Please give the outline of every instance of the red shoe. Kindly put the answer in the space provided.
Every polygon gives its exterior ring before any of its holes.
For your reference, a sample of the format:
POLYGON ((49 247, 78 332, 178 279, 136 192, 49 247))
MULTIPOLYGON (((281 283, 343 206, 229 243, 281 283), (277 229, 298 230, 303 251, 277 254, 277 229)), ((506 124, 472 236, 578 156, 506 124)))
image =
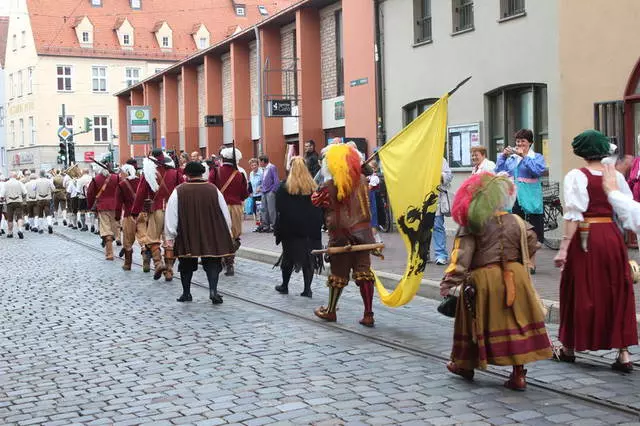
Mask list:
POLYGON ((521 366, 514 366, 511 374, 509 379, 504 384, 505 387, 512 390, 523 391, 525 390, 527 385, 526 380, 526 376, 527 370, 521 366))
POLYGON ((318 317, 328 322, 336 322, 336 313, 334 312, 328 312, 327 308, 323 306, 319 307, 314 310, 314 314, 318 317))
POLYGON ((459 368, 453 361, 449 361, 446 366, 448 370, 452 373, 460 376, 467 380, 472 380, 474 376, 474 371, 472 368, 471 370, 459 368))

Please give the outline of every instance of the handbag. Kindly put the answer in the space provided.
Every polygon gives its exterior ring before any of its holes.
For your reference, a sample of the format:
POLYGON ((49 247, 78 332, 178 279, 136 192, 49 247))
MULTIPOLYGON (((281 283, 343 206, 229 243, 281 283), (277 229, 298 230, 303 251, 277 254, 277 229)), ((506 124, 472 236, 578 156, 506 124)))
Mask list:
POLYGON ((450 294, 444 297, 444 298, 437 307, 437 311, 442 314, 448 317, 455 318, 457 304, 458 302, 458 294, 457 296, 456 291, 459 293, 460 286, 455 287, 453 294, 450 294))

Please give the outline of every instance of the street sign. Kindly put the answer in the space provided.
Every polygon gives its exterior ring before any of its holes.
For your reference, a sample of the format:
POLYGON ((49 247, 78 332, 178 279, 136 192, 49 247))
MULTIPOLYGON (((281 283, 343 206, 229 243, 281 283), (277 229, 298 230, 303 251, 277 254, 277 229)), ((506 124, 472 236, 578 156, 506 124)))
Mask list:
POLYGON ((267 103, 267 115, 273 117, 285 117, 292 116, 292 100, 268 100, 267 103))
POLYGON ((88 151, 84 152, 84 162, 92 162, 92 161, 95 157, 95 152, 93 151, 88 151))
POLYGON ((223 116, 221 115, 205 115, 204 119, 205 121, 205 127, 222 127, 223 125, 223 116))
POLYGON ((367 84, 368 82, 368 78, 364 77, 366 78, 362 78, 350 81, 350 86, 353 87, 354 87, 367 84))
POLYGON ((65 141, 69 140, 69 137, 72 136, 72 132, 71 129, 70 129, 65 126, 61 126, 58 131, 58 136, 59 136, 61 140, 65 141))
POLYGON ((127 119, 128 139, 129 145, 142 144, 152 144, 152 130, 151 107, 147 106, 127 106, 127 119))

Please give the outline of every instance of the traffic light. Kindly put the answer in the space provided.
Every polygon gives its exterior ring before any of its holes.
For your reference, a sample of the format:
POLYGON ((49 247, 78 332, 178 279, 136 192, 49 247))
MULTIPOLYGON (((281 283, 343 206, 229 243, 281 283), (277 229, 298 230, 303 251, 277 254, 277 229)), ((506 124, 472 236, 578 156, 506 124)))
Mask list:
POLYGON ((85 132, 90 132, 92 129, 93 124, 91 118, 85 117, 85 132))
POLYGON ((74 163, 75 161, 75 147, 73 142, 68 142, 67 144, 68 148, 68 152, 69 164, 74 163))
POLYGON ((64 164, 65 160, 66 160, 67 152, 66 143, 62 142, 59 145, 58 159, 58 163, 63 164, 64 164))

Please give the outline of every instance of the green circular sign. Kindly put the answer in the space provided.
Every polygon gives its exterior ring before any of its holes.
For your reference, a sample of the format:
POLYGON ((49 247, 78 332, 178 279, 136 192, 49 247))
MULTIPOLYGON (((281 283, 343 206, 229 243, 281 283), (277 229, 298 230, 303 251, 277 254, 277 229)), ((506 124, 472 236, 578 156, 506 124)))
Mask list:
POLYGON ((138 119, 143 119, 145 115, 143 110, 137 110, 135 113, 135 117, 138 119))

